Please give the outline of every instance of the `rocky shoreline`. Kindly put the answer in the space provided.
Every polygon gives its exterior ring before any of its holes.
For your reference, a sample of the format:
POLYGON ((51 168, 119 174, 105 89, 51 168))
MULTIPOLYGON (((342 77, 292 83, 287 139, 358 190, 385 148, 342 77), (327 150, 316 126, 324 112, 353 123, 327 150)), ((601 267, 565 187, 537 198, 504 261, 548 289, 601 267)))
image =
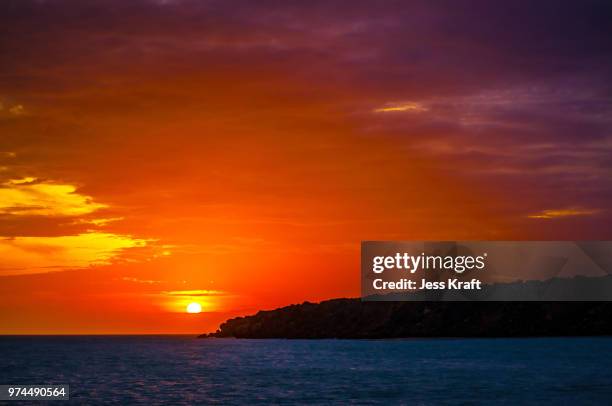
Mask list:
POLYGON ((612 302, 364 302, 359 299, 334 299, 316 303, 306 302, 269 311, 260 311, 254 315, 229 319, 221 325, 216 332, 199 336, 203 338, 268 338, 313 339, 333 338, 360 339, 401 338, 418 337, 519 337, 542 336, 587 336, 612 335, 612 302))

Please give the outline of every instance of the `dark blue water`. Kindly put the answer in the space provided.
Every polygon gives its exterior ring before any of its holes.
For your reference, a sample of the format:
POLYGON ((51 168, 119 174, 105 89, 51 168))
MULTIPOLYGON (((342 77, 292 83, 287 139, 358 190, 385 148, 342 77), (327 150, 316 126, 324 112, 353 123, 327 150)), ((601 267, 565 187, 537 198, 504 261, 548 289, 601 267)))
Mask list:
POLYGON ((342 403, 370 404, 454 404, 458 403, 485 404, 612 404, 612 338, 462 339, 434 339, 366 341, 348 340, 247 340, 217 339, 199 340, 191 337, 161 336, 133 336, 129 337, 0 337, 0 384, 70 384, 72 402, 83 404, 237 404, 319 404, 342 403))

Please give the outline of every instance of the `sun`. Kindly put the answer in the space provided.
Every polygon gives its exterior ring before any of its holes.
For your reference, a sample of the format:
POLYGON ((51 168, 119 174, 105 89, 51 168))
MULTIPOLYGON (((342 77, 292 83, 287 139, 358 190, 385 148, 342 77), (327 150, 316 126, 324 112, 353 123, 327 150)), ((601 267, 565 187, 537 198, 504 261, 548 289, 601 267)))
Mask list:
POLYGON ((186 308, 187 313, 201 313, 202 309, 201 305, 199 303, 195 302, 192 302, 188 304, 186 308))

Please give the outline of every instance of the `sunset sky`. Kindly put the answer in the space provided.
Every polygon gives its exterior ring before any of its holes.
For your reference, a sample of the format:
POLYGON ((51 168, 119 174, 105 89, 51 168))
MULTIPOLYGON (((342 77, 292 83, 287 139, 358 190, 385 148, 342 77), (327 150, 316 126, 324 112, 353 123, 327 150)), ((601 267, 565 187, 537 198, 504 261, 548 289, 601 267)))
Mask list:
POLYGON ((341 2, 195 1, 43 1, 7 0, 0 2, 0 334, 91 333, 197 333, 214 330, 224 319, 293 303, 359 295, 359 245, 361 240, 612 239, 612 7, 609 2, 570 1, 499 2, 485 1, 341 2), (184 307, 191 302, 201 303, 203 313, 187 314, 184 307))

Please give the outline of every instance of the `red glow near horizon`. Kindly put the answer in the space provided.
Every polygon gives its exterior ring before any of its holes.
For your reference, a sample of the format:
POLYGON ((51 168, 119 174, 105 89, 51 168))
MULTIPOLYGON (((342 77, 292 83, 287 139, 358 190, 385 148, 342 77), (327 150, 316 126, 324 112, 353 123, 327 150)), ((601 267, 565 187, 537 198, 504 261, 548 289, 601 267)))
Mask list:
MULTIPOLYGON (((222 10, 186 2, 162 4, 144 1, 106 7, 73 3, 24 2, 0 13, 0 22, 8 33, 1 42, 6 62, 0 66, 0 333, 23 334, 76 333, 195 333, 211 331, 227 318, 294 303, 359 295, 359 244, 361 240, 577 239, 609 237, 609 168, 606 163, 612 147, 604 118, 575 107, 598 99, 597 75, 588 73, 593 84, 577 86, 575 81, 527 66, 518 74, 507 61, 508 50, 516 51, 512 36, 492 45, 485 34, 468 30, 472 16, 460 14, 463 30, 451 35, 434 5, 418 4, 409 10, 363 4, 342 15, 322 4, 299 11, 289 4, 270 14, 252 4, 228 19, 222 10), (202 305, 202 313, 189 314, 184 310, 192 302, 202 305), (105 23, 104 29, 87 23, 91 19, 105 23)), ((521 49, 526 62, 536 57, 521 49)), ((554 67, 556 55, 544 55, 554 67)))

